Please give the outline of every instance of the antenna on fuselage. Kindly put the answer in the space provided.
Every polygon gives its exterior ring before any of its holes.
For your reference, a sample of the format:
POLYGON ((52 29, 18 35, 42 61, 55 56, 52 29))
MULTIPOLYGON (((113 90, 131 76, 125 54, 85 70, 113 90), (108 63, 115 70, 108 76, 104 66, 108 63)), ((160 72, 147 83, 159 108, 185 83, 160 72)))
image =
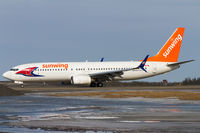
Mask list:
POLYGON ((88 62, 88 59, 86 55, 86 61, 84 62, 88 62))

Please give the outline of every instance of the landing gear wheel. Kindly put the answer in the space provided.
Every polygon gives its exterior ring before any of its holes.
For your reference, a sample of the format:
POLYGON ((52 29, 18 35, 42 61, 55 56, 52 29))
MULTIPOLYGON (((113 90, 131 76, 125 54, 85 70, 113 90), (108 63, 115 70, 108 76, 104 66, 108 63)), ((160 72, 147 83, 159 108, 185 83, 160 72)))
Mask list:
POLYGON ((103 87, 103 83, 97 83, 97 87, 103 87))
POLYGON ((99 82, 92 82, 90 85, 90 87, 103 87, 103 83, 99 82))
POLYGON ((46 82, 43 82, 43 86, 46 86, 46 82))
POLYGON ((92 82, 90 85, 90 87, 97 87, 97 83, 96 82, 92 82))

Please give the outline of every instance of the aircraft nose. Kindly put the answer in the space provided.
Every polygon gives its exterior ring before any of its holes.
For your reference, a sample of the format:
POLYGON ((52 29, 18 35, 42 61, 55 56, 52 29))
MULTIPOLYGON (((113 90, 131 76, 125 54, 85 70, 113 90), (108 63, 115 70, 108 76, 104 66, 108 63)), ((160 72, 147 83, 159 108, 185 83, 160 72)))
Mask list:
POLYGON ((4 72, 2 76, 5 78, 10 79, 10 73, 9 72, 5 72, 5 74, 4 72))

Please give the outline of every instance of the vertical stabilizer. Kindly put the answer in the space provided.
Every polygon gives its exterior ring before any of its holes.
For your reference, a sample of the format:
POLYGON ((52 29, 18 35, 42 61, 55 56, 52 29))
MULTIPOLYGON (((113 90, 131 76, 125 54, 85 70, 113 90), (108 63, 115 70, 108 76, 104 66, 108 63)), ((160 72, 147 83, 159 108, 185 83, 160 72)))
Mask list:
POLYGON ((182 27, 178 28, 175 31, 165 44, 161 49, 155 56, 151 57, 148 58, 148 61, 163 62, 176 62, 178 61, 179 53, 182 42, 184 32, 184 28, 182 27))

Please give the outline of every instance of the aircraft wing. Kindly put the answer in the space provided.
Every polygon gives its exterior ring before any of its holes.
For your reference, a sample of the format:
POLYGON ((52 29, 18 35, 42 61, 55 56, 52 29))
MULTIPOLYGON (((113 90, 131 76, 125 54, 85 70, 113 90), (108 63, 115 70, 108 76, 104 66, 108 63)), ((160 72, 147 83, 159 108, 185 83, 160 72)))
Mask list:
POLYGON ((103 72, 100 73, 88 74, 92 77, 90 78, 97 79, 103 81, 109 81, 113 80, 114 77, 121 77, 121 75, 123 75, 125 71, 128 71, 137 69, 141 69, 146 72, 147 72, 144 68, 146 62, 149 56, 148 54, 138 67, 126 69, 113 71, 103 72))

